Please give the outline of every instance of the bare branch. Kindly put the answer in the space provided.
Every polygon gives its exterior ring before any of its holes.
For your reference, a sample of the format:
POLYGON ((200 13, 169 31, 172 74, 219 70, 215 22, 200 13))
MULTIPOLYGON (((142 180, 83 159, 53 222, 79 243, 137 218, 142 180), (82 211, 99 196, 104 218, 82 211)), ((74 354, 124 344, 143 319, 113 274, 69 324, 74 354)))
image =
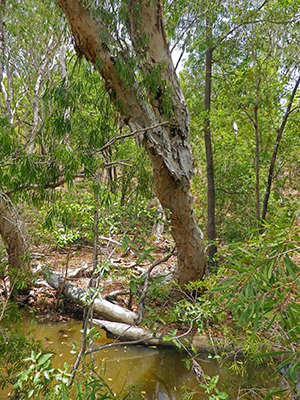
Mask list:
POLYGON ((125 159, 127 160, 120 160, 114 161, 104 164, 104 168, 108 168, 114 165, 120 165, 130 167, 132 167, 132 164, 131 164, 124 162, 130 159, 125 159))
POLYGON ((179 65, 179 63, 180 63, 185 52, 185 46, 184 46, 180 55, 180 57, 179 57, 175 66, 175 71, 176 71, 179 65))
POLYGON ((148 131, 148 130, 152 130, 158 128, 156 127, 165 126, 171 123, 168 122, 170 121, 166 121, 142 129, 138 129, 130 133, 123 135, 117 136, 113 138, 103 146, 92 154, 96 154, 102 152, 112 145, 117 141, 122 140, 126 138, 134 136, 148 131))
POLYGON ((289 115, 300 108, 300 106, 297 106, 295 107, 289 111, 288 115, 289 113, 289 115))

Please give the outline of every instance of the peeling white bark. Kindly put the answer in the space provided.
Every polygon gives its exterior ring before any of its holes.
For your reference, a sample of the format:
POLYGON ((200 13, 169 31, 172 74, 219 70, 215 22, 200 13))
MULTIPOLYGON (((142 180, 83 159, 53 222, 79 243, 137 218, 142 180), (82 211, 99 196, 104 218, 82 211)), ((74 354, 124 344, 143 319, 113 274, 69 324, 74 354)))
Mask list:
MULTIPOLYGON (((102 315, 103 317, 113 321, 118 321, 133 325, 137 318, 137 314, 118 305, 112 303, 106 300, 102 299, 100 292, 99 295, 94 302, 94 311, 102 315)), ((56 274, 45 270, 45 278, 48 284, 52 287, 56 289, 62 290, 62 294, 73 301, 82 305, 86 305, 86 297, 87 293, 82 289, 71 284, 60 277, 56 274)))
MULTIPOLYGON (((118 340, 128 342, 132 340, 133 344, 142 343, 147 345, 160 346, 176 347, 174 341, 167 341, 163 339, 165 334, 156 335, 148 329, 141 328, 123 323, 113 322, 105 320, 92 319, 92 324, 100 328, 105 330, 115 337, 118 340)), ((222 351, 230 351, 232 348, 224 341, 214 338, 214 347, 212 344, 209 337, 206 335, 200 335, 196 333, 193 335, 190 334, 184 337, 189 340, 184 342, 184 346, 190 349, 192 345, 198 352, 209 353, 213 353, 217 350, 222 349, 222 351)))
POLYGON ((156 338, 153 333, 149 330, 123 323, 113 322, 105 320, 92 319, 92 323, 97 326, 104 329, 109 332, 115 337, 123 341, 127 340, 136 341, 140 341, 150 345, 169 346, 174 346, 173 342, 165 341, 163 339, 163 335, 160 335, 156 338))
POLYGON ((122 115, 124 120, 133 131, 157 125, 166 120, 166 113, 164 109, 164 101, 163 90, 167 90, 170 103, 167 126, 160 126, 144 133, 141 141, 148 153, 152 164, 154 181, 157 195, 164 209, 168 209, 171 215, 171 232, 176 244, 178 252, 178 275, 179 283, 183 284, 190 280, 201 279, 205 271, 205 259, 202 241, 202 233, 197 224, 193 211, 190 190, 190 179, 193 173, 193 166, 189 140, 189 117, 187 108, 171 58, 163 22, 161 1, 135 0, 130 0, 128 22, 128 36, 131 40, 131 52, 123 48, 120 54, 120 43, 109 35, 99 13, 94 17, 93 13, 96 3, 91 2, 89 9, 85 8, 81 0, 57 0, 67 18, 71 28, 77 48, 97 68, 104 79, 110 96, 122 115), (159 67, 161 71, 161 83, 164 88, 158 87, 158 92, 156 96, 149 90, 138 83, 138 76, 150 74, 154 67, 159 67), (130 85, 117 68, 115 53, 125 62, 133 54, 138 54, 140 61, 135 70, 126 71, 130 76, 130 85), (146 43, 141 47, 140 37, 146 37, 146 43))
POLYGON ((26 260, 27 246, 26 247, 25 229, 23 221, 14 205, 12 203, 9 197, 0 193, 0 234, 6 249, 8 257, 8 264, 9 268, 14 269, 17 273, 17 275, 29 271, 28 264, 26 260))

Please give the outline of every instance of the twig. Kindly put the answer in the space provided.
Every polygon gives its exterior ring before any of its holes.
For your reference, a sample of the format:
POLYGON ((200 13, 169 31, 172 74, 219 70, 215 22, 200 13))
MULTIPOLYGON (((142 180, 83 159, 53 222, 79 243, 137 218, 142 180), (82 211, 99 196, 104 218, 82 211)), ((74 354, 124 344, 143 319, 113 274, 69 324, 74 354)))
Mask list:
MULTIPOLYGON (((206 332, 207 332, 211 343, 214 351, 214 355, 217 356, 217 352, 214 341, 213 337, 211 335, 209 328, 206 328, 206 332)), ((220 377, 221 373, 221 372, 219 360, 220 359, 216 358, 217 362, 218 370, 218 374, 220 377)))
MULTIPOLYGON (((96 279, 94 275, 98 264, 98 247, 99 233, 98 229, 99 215, 99 191, 96 189, 94 193, 94 212, 93 235, 93 269, 88 288, 96 287, 96 289, 89 304, 84 310, 81 343, 81 348, 79 352, 73 365, 71 374, 68 385, 70 386, 72 385, 78 368, 80 364, 82 357, 85 353, 86 349, 87 335, 87 329, 93 310, 94 301, 98 295, 97 289, 99 276, 102 275, 101 271, 99 275, 96 279)), ((95 176, 93 180, 97 183, 100 179, 100 169, 95 176)))
MULTIPOLYGON (((98 348, 90 349, 85 352, 85 356, 86 355, 99 351, 109 348, 117 346, 122 346, 136 344, 143 343, 153 339, 153 337, 148 337, 150 338, 144 338, 131 341, 117 342, 110 343, 99 347, 98 348)), ((157 338, 159 338, 158 336, 157 338)))
MULTIPOLYGON (((87 328, 89 320, 89 318, 92 308, 90 305, 86 310, 86 317, 84 318, 81 342, 82 343, 81 348, 77 356, 72 368, 71 373, 68 384, 71 387, 74 381, 76 373, 81 361, 83 355, 85 355, 86 349, 86 344, 87 328)), ((94 297, 93 301, 94 300, 97 294, 96 292, 93 297, 94 297)))
POLYGON ((100 241, 101 240, 103 240, 119 245, 117 246, 121 246, 121 243, 111 238, 108 238, 104 236, 99 236, 100 241))
POLYGON ((110 299, 112 300, 117 298, 117 296, 122 295, 126 295, 130 294, 129 290, 125 289, 121 289, 119 290, 115 290, 104 296, 105 299, 110 299))
POLYGON ((132 167, 132 164, 127 163, 126 161, 130 160, 128 159, 124 159, 126 160, 118 160, 109 162, 105 164, 104 163, 104 168, 108 168, 114 165, 119 165, 123 166, 132 167))
POLYGON ((279 257, 288 253, 291 252, 295 251, 300 250, 300 247, 295 247, 295 248, 287 250, 287 251, 277 254, 271 257, 267 257, 270 259, 279 257))

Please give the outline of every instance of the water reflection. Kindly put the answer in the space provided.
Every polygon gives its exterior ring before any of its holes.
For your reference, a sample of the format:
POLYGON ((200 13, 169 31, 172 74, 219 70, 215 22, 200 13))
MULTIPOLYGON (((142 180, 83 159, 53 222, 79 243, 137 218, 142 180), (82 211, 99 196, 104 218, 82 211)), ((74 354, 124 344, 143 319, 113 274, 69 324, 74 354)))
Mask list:
MULTIPOLYGON (((94 363, 97 368, 97 372, 108 382, 113 392, 118 393, 131 386, 138 386, 142 398, 149 400, 179 400, 183 398, 181 390, 183 386, 194 392, 193 400, 203 400, 207 398, 193 374, 186 369, 183 361, 185 355, 169 348, 157 348, 153 346, 148 347, 139 345, 133 346, 119 346, 104 349, 94 354, 94 363)), ((53 363, 55 367, 62 368, 66 361, 71 367, 75 359, 74 344, 79 347, 81 336, 81 322, 72 320, 65 322, 47 322, 41 323, 31 318, 24 318, 21 328, 27 336, 41 341, 43 348, 47 351, 56 353, 53 363)), ((248 381, 251 388, 254 381, 255 386, 259 388, 259 382, 264 386, 272 386, 273 382, 266 368, 248 370, 243 382, 248 381)), ((233 393, 239 389, 243 379, 224 368, 221 372, 220 382, 226 385, 226 391, 233 393)), ((218 375, 217 362, 204 356, 202 359, 197 359, 206 374, 210 376, 218 375)), ((107 339, 104 330, 97 340, 95 346, 100 346, 111 341, 107 339)), ((0 391, 0 400, 7 399, 7 392, 0 391)), ((248 400, 257 398, 249 395, 248 400)))
MULTIPOLYGON (((94 354, 94 362, 98 371, 110 385, 113 391, 117 393, 129 386, 138 386, 145 399, 154 400, 177 400, 181 399, 180 389, 183 384, 199 392, 199 386, 193 374, 186 369, 183 362, 185 355, 177 352, 173 349, 167 348, 159 348, 152 346, 134 345, 136 346, 122 346, 107 348, 94 354)), ((46 351, 57 353, 53 361, 55 367, 62 368, 65 362, 72 366, 74 360, 74 344, 79 347, 81 335, 81 322, 72 320, 65 322, 45 322, 41 323, 34 319, 25 318, 22 324, 22 329, 28 336, 39 340, 46 351)), ((107 343, 112 340, 106 338, 104 330, 97 340, 96 346, 107 343)), ((210 373, 216 373, 216 364, 211 360, 205 367, 209 364, 210 373)), ((194 400, 201 400, 206 398, 199 394, 194 400)))

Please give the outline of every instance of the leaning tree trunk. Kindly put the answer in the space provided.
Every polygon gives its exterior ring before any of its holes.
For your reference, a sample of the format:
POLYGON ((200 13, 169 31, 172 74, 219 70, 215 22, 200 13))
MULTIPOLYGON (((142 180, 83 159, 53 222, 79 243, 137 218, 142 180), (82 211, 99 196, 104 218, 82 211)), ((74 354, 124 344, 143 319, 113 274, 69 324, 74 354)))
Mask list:
MULTIPOLYGON (((104 3, 97 3, 98 11, 91 1, 87 10, 80 0, 57 0, 69 22, 78 52, 82 54, 98 69, 105 81, 107 91, 131 130, 145 130, 138 139, 146 148, 151 160, 156 193, 163 207, 171 212, 171 232, 176 243, 178 254, 178 279, 181 284, 191 280, 201 279, 205 269, 205 262, 201 231, 197 225, 193 211, 190 190, 190 180, 193 170, 189 141, 189 118, 186 104, 172 62, 163 22, 161 1, 129 0, 126 18, 120 21, 118 25, 127 30, 126 43, 116 39, 118 32, 111 33, 111 26, 106 26, 107 17, 102 19, 98 8, 105 7, 104 3), (141 84, 141 75, 144 83, 154 79, 159 74, 156 84, 141 84), (128 67, 132 55, 137 55, 134 67, 128 67), (129 37, 131 41, 131 49, 128 44, 129 37)), ((106 16, 111 10, 105 9, 106 16)))
POLYGON ((19 279, 28 278, 28 269, 26 242, 24 232, 24 225, 10 199, 6 196, 0 194, 0 235, 7 251, 8 261, 8 274, 12 277, 19 279))

